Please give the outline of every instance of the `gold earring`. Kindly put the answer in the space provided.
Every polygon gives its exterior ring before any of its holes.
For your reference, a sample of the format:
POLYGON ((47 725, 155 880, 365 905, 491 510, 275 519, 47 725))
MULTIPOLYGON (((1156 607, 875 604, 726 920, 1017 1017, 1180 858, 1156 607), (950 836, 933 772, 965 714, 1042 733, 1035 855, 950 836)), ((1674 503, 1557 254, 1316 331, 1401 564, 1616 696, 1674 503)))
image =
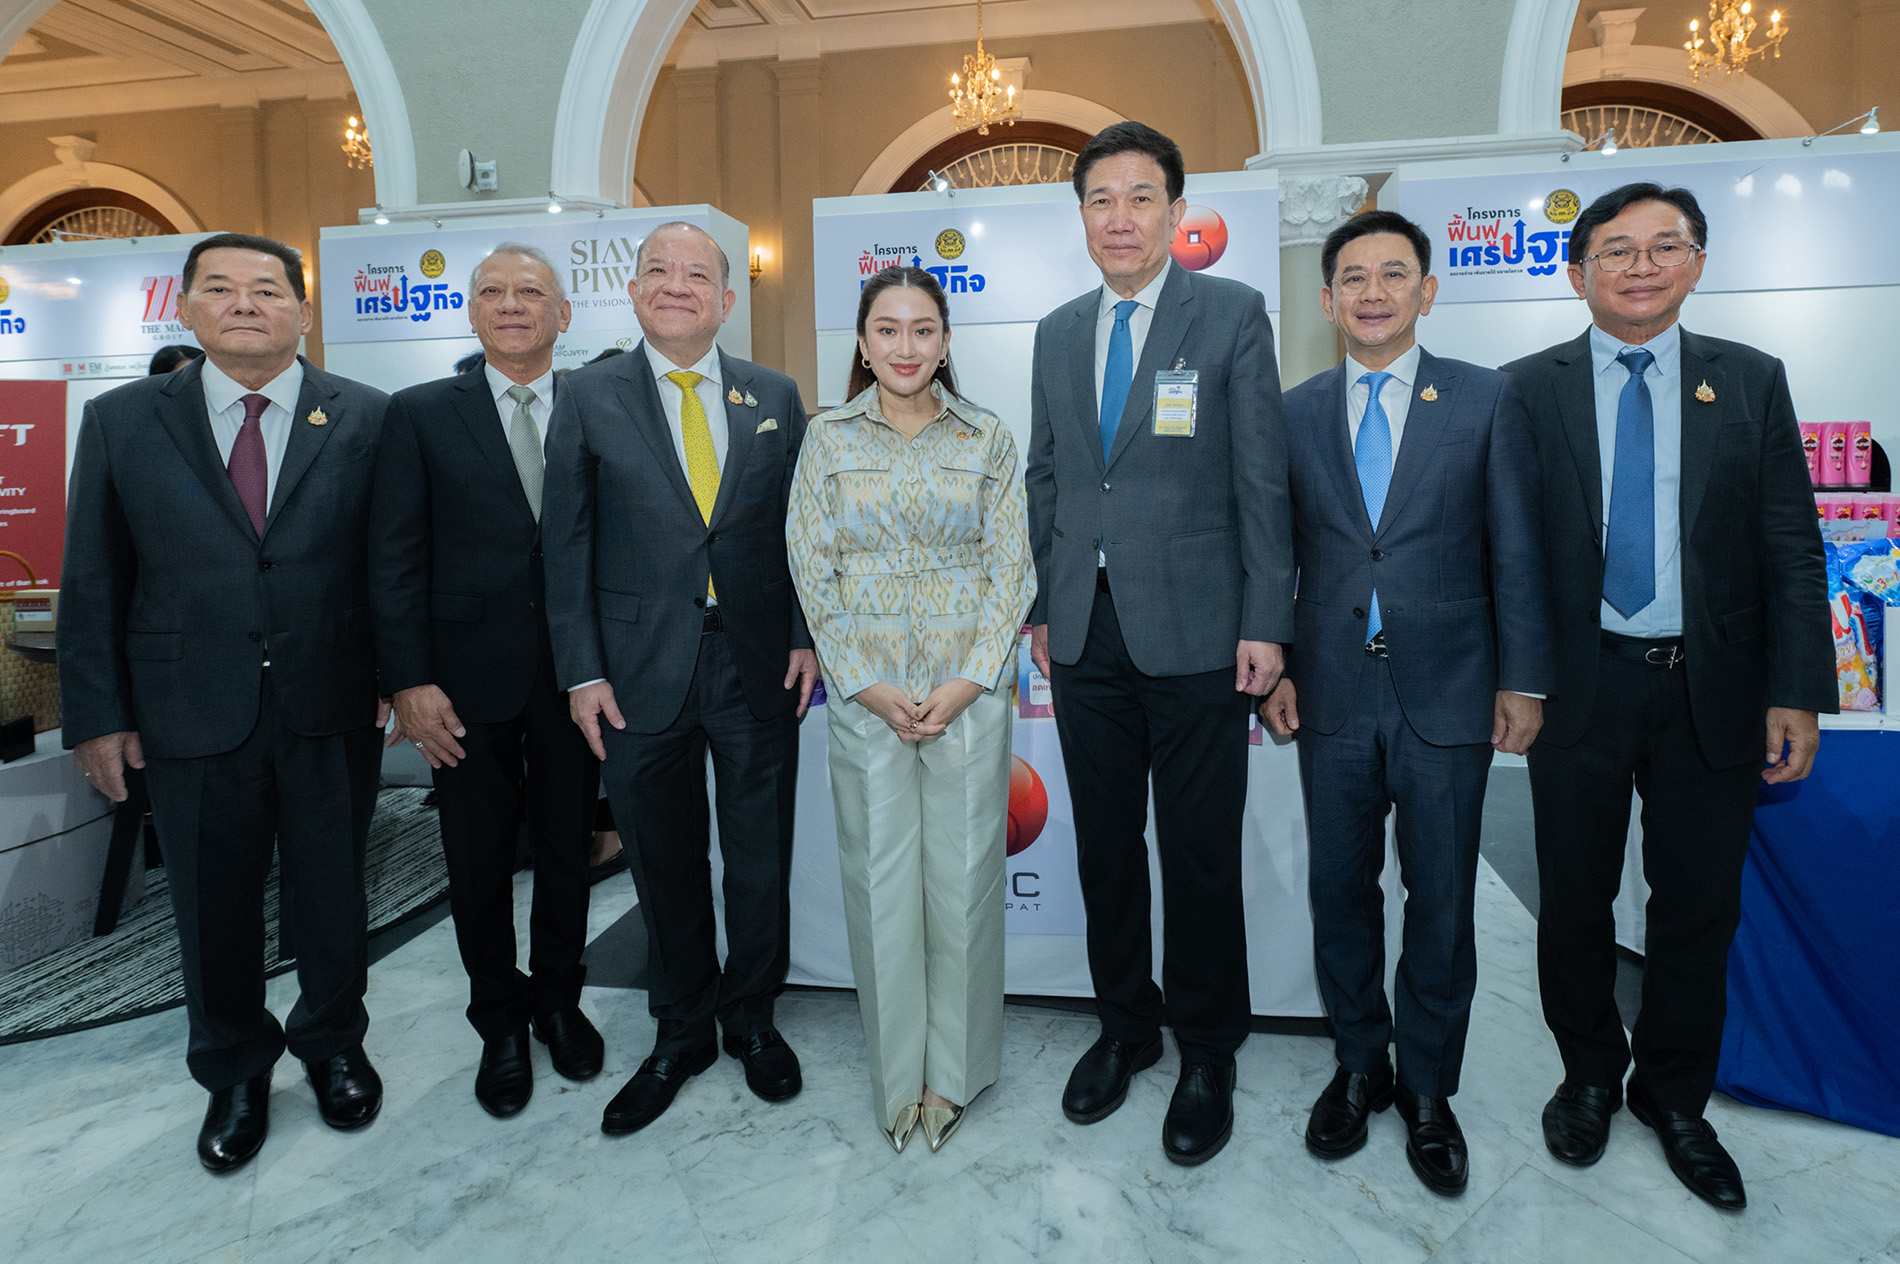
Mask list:
POLYGON ((861 361, 862 367, 869 369, 873 367, 868 357, 861 357, 861 361))
POLYGON ((947 354, 939 359, 939 367, 947 367, 947 354))

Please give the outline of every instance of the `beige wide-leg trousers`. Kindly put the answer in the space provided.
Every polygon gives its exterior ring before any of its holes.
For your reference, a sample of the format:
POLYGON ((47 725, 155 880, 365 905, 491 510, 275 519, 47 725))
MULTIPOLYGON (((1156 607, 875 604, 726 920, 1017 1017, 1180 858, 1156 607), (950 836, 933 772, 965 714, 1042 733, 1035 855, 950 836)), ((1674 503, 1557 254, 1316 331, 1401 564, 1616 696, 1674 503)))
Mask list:
POLYGON ((833 699, 828 705, 829 770, 836 812, 847 934, 866 1038, 878 1124, 888 1132, 902 1107, 919 1101, 924 1085, 956 1104, 966 1105, 1000 1074, 1004 985, 1003 885, 1011 750, 1011 721, 1007 689, 981 695, 940 737, 905 743, 873 712, 855 703, 833 699))

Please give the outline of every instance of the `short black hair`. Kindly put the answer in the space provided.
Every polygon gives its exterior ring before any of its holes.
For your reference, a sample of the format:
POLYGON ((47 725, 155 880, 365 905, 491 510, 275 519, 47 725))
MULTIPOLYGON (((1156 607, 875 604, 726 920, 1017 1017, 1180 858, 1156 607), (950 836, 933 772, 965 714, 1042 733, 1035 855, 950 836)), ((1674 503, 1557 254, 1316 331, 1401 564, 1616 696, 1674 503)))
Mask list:
POLYGON ((200 257, 207 251, 226 248, 253 251, 274 256, 283 263, 288 284, 299 303, 306 299, 306 290, 302 267, 302 255, 298 250, 277 240, 259 235, 236 233, 219 233, 201 240, 192 247, 183 269, 182 278, 185 293, 191 292, 200 257))
POLYGON ((1378 209, 1360 211, 1331 232, 1322 246, 1321 264, 1324 281, 1329 287, 1332 283, 1338 256, 1347 244, 1361 237, 1380 234, 1394 234, 1406 238, 1413 248, 1420 267, 1421 276, 1429 275, 1431 255, 1430 237, 1417 224, 1396 212, 1378 209))
POLYGON ((1171 205, 1183 196, 1185 177, 1184 162, 1178 145, 1167 136, 1140 122, 1126 121, 1109 126, 1090 139, 1075 160, 1072 182, 1079 201, 1086 201, 1086 181, 1091 167, 1101 159, 1127 152, 1141 153, 1155 160, 1164 173, 1167 196, 1171 205))
POLYGON ((1633 205, 1645 201, 1660 201, 1676 207, 1688 221, 1697 249, 1706 249, 1707 221, 1694 194, 1684 187, 1667 187, 1651 182, 1636 182, 1621 186, 1596 198, 1575 218, 1568 244, 1567 262, 1578 266, 1590 253, 1589 247, 1595 231, 1633 205))

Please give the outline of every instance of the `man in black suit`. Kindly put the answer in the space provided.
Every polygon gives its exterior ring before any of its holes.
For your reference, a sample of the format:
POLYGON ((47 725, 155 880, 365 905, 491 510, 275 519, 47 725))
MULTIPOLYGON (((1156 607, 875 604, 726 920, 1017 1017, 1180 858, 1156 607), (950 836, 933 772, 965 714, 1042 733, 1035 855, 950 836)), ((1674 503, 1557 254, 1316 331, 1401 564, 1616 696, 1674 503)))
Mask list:
POLYGON ((528 1032, 547 1042, 555 1071, 572 1080, 590 1080, 603 1066, 603 1039, 579 1007, 588 914, 587 856, 600 768, 568 714, 565 692, 557 685, 547 624, 540 529, 545 434, 556 394, 553 349, 572 314, 553 263, 534 246, 508 241, 477 265, 470 280, 470 322, 485 352, 481 368, 398 392, 385 419, 374 500, 370 566, 381 685, 391 693, 403 730, 434 768, 452 911, 470 988, 469 1020, 484 1041, 474 1094, 489 1113, 508 1118, 525 1108, 534 1087, 528 1032), (524 801, 535 872, 528 976, 517 969, 512 877, 524 801))
POLYGON ((748 1086, 768 1102, 788 1099, 802 1087, 798 1061, 773 1024, 773 1005, 789 962, 789 881, 798 731, 816 676, 816 658, 790 582, 784 531, 789 492, 806 418, 791 378, 723 353, 714 340, 734 301, 725 254, 702 228, 673 222, 655 229, 640 245, 630 294, 645 338, 637 350, 568 375, 555 409, 548 447, 543 529, 555 663, 573 715, 602 764, 602 777, 627 849, 649 940, 649 1009, 659 1024, 654 1051, 604 1111, 602 1130, 615 1135, 644 1127, 665 1112, 685 1079, 710 1067, 718 1056, 717 1021, 728 1054, 743 1061, 748 1086), (722 968, 716 954, 705 764, 710 749, 715 774, 728 956, 722 968))
POLYGON ((1821 548, 1795 415, 1781 362, 1757 349, 1685 331, 1677 316, 1702 273, 1707 222, 1689 190, 1631 183, 1597 198, 1573 224, 1568 275, 1594 322, 1586 334, 1505 366, 1526 395, 1541 468, 1540 500, 1554 596, 1555 678, 1541 736, 1529 754, 1540 878, 1539 969, 1545 1014, 1562 1054, 1566 1077, 1543 1112, 1544 1139, 1555 1158, 1580 1166, 1600 1159, 1633 1056, 1626 1097, 1635 1117, 1657 1133, 1670 1168, 1691 1191, 1722 1209, 1746 1205, 1740 1172, 1702 1116, 1714 1081, 1725 1010, 1725 960, 1739 920, 1739 888, 1758 785, 1805 778, 1818 746, 1817 714, 1838 709, 1821 548), (1612 904, 1620 883, 1633 785, 1643 802, 1644 872, 1650 891, 1641 1015, 1627 1041, 1612 994, 1616 967, 1612 904))
POLYGON ((1310 850, 1310 888, 1318 985, 1334 1028, 1338 1070, 1312 1110, 1305 1142, 1321 1158, 1341 1158, 1365 1144, 1368 1115, 1397 1101, 1407 1129, 1407 1157, 1422 1182, 1439 1193, 1458 1194, 1467 1186, 1467 1143, 1448 1100, 1457 1090, 1477 973, 1473 913, 1482 810, 1493 749, 1521 755, 1536 737, 1549 678, 1549 599, 1535 505, 1537 468, 1523 403, 1507 375, 1432 355, 1416 343, 1416 324, 1437 295, 1427 234, 1394 211, 1372 210, 1355 216, 1330 234, 1322 249, 1322 306, 1348 346, 1345 362, 1287 392, 1285 402, 1299 588, 1287 674, 1261 708, 1276 733, 1297 735, 1310 850), (1380 885, 1387 814, 1397 807, 1397 853, 1407 895, 1394 1010, 1385 992, 1385 920, 1380 885), (1387 1054, 1396 1034, 1398 1075, 1387 1054))
POLYGON ((1075 819, 1090 968, 1103 1034, 1076 1064, 1062 1098, 1066 1117, 1086 1125, 1121 1106, 1133 1075, 1159 1059, 1163 1025, 1174 1029, 1182 1066, 1163 1130, 1164 1153, 1182 1165, 1211 1159, 1231 1136, 1234 1057, 1250 1025, 1241 866, 1248 707, 1280 678, 1283 644, 1292 637, 1292 549, 1278 375, 1263 295, 1239 282, 1188 271, 1170 262, 1171 240, 1185 212, 1183 159, 1173 140, 1137 122, 1108 127, 1083 149, 1073 173, 1088 250, 1104 283, 1058 308, 1037 326, 1027 478, 1029 527, 1040 587, 1030 616, 1034 662, 1049 676, 1075 819), (1164 912, 1163 987, 1153 981, 1147 822, 1151 772, 1164 912))
POLYGON ((125 799, 124 768, 145 767, 178 928, 190 1030, 188 1068, 211 1095, 197 1150, 209 1171, 229 1172, 253 1158, 266 1136, 271 1068, 286 1047, 303 1061, 326 1123, 353 1129, 376 1117, 383 1088, 361 1045, 367 1027, 364 853, 379 778, 381 725, 365 572, 371 479, 386 396, 312 367, 295 353, 312 320, 299 252, 268 238, 222 233, 196 243, 184 267, 180 317, 206 350, 202 363, 117 388, 87 404, 71 480, 59 642, 66 741, 86 775, 113 800, 125 799), (283 919, 295 937, 301 996, 282 1027, 265 1005, 263 895, 274 844, 282 865, 283 919))

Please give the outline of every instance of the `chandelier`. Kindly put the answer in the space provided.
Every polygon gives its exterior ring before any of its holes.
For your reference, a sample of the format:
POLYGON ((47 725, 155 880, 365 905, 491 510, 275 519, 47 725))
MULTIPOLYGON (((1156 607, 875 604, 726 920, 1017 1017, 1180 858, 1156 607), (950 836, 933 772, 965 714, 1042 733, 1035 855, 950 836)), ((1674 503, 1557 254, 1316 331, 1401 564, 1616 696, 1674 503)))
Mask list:
POLYGON ((366 126, 355 116, 350 116, 341 148, 346 156, 347 166, 352 169, 364 169, 373 167, 373 155, 366 126))
POLYGON ((1701 34, 1699 20, 1690 21, 1690 41, 1685 44, 1693 81, 1699 82, 1701 74, 1719 67, 1732 74, 1743 74, 1749 58, 1772 52, 1778 58, 1781 41, 1787 32, 1779 9, 1771 12, 1771 24, 1761 45, 1751 46, 1749 42, 1759 25, 1751 15, 1752 0, 1744 0, 1738 5, 1732 0, 1711 0, 1707 38, 1701 34))
POLYGON ((982 0, 977 0, 977 46, 974 55, 966 54, 961 75, 952 73, 949 94, 954 119, 959 133, 975 126, 980 135, 988 135, 991 126, 1005 124, 1013 126, 1017 116, 1014 85, 1004 87, 995 59, 983 49, 982 0))

